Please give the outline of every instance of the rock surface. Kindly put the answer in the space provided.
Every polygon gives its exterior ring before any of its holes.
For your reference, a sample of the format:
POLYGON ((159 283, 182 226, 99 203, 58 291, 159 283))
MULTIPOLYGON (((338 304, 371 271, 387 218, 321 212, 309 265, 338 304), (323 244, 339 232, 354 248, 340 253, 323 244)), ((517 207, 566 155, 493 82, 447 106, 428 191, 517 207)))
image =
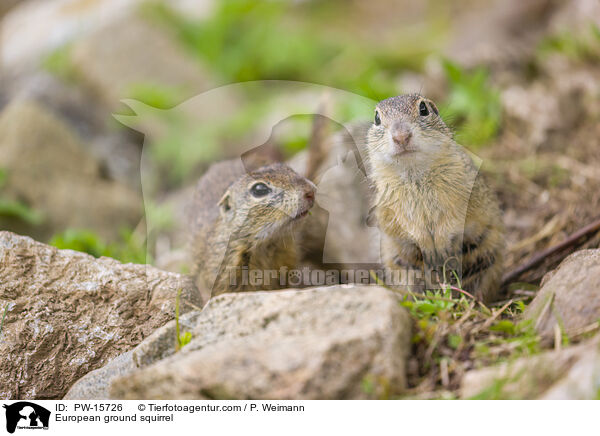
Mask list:
POLYGON ((53 50, 114 20, 130 13, 135 8, 144 0, 96 0, 92 1, 70 0, 48 0, 40 1, 22 1, 5 16, 0 31, 0 63, 6 68, 14 70, 30 69, 35 67, 43 57, 53 50))
POLYGON ((574 399, 597 399, 600 388, 600 342, 599 337, 578 345, 559 351, 553 351, 530 357, 522 358, 512 362, 468 372, 464 377, 461 388, 461 398, 468 399, 557 399, 563 400, 574 399))
POLYGON ((73 67, 84 84, 109 107, 114 108, 118 106, 120 100, 129 97, 136 98, 134 87, 142 85, 148 87, 158 87, 181 94, 182 99, 211 88, 211 84, 207 74, 198 63, 185 54, 173 38, 148 22, 132 16, 103 28, 83 39, 74 46, 72 54, 73 67))
POLYGON ((139 170, 141 155, 141 138, 129 131, 114 128, 115 123, 108 109, 98 104, 91 95, 73 83, 68 83, 46 72, 39 72, 33 74, 23 75, 15 80, 8 80, 0 85, 0 93, 5 92, 9 100, 27 100, 36 102, 59 118, 75 133, 82 139, 82 145, 99 163, 104 173, 111 179, 123 182, 139 190, 140 181, 139 170))
POLYGON ((483 64, 496 67, 521 62, 531 56, 543 35, 543 30, 547 25, 552 4, 552 0, 532 0, 525 2, 517 0, 505 0, 492 2, 479 2, 469 5, 465 13, 455 18, 453 24, 453 38, 449 38, 450 45, 445 49, 446 55, 465 67, 469 68, 483 64))
POLYGON ((19 3, 19 0, 4 0, 0 5, 0 18, 1 18, 13 7, 19 3))
POLYGON ((587 114, 596 113, 598 109, 597 96, 600 91, 598 84, 598 73, 591 69, 575 68, 560 57, 549 57, 544 63, 543 67, 547 77, 526 86, 514 85, 508 87, 500 94, 507 128, 521 132, 528 143, 536 147, 547 147, 552 146, 557 137, 562 139, 562 135, 572 133, 585 118, 587 114), (559 109, 570 104, 570 112, 564 113, 559 109))
POLYGON ((139 222, 143 212, 140 195, 133 189, 123 184, 104 178, 96 160, 82 145, 78 136, 63 121, 37 102, 26 100, 18 100, 9 104, 0 115, 0 168, 6 172, 2 195, 2 199, 17 201, 40 213, 44 219, 41 225, 10 220, 1 220, 1 228, 31 235, 43 240, 57 232, 70 228, 83 228, 95 231, 106 240, 118 237, 121 228, 131 228, 139 222))
POLYGON ((173 318, 176 292, 182 288, 182 313, 191 309, 186 300, 197 306, 202 305, 197 291, 191 282, 183 276, 158 270, 145 265, 122 264, 113 259, 105 258, 96 259, 86 254, 67 250, 60 250, 9 232, 0 232, 0 307, 8 309, 0 345, 0 399, 60 399, 74 382, 90 371, 101 367, 119 355, 132 349, 155 330, 173 318))
POLYGON ((565 259, 557 269, 547 274, 542 282, 542 286, 534 300, 530 304, 524 314, 525 319, 533 320, 537 330, 546 342, 554 338, 557 326, 569 337, 582 334, 587 327, 600 321, 600 249, 580 250, 565 259))
MULTIPOLYGON (((64 397, 65 400, 101 400, 110 398, 109 389, 113 380, 119 377, 127 376, 135 370, 149 365, 173 354, 175 350, 176 334, 176 325, 174 319, 154 332, 132 350, 121 355, 111 361, 103 367, 90 372, 74 384, 64 397)), ((201 312, 196 310, 181 316, 179 321, 182 332, 187 332, 192 329, 201 312)))
POLYGON ((325 399, 364 398, 390 395, 401 392, 405 385, 405 359, 410 349, 411 323, 409 316, 399 304, 394 293, 376 286, 366 287, 337 286, 339 287, 233 294, 225 294, 212 299, 202 312, 188 314, 192 341, 178 353, 172 355, 172 325, 167 326, 136 348, 131 356, 139 370, 112 381, 111 397, 122 399, 143 398, 147 399, 184 398, 208 399, 212 398, 325 399))
POLYGON ((600 399, 600 340, 597 338, 578 347, 574 354, 576 354, 576 359, 571 366, 566 374, 539 397, 540 399, 557 400, 579 400, 583 399, 594 400, 600 399))

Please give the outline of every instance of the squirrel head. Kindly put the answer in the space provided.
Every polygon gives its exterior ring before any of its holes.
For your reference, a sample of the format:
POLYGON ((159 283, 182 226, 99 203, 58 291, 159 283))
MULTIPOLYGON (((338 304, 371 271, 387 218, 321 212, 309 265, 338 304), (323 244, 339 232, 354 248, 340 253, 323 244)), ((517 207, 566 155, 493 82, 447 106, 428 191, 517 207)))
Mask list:
POLYGON ((227 190, 219 202, 219 207, 222 220, 228 223, 227 227, 240 238, 249 238, 257 242, 267 240, 281 231, 290 227, 299 220, 307 215, 314 203, 316 187, 313 183, 298 174, 285 164, 272 164, 248 173, 232 184, 227 190))
POLYGON ((452 142, 452 132, 443 121, 435 104, 429 99, 418 94, 407 94, 386 99, 378 103, 375 110, 374 122, 368 132, 368 152, 372 161, 386 162, 391 164, 406 163, 435 154, 452 142))

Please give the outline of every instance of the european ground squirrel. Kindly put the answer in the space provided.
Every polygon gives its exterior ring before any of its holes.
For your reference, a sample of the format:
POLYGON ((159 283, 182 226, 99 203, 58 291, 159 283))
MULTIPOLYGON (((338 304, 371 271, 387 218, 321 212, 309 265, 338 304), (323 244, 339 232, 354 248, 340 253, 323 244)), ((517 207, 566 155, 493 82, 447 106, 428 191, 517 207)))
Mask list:
POLYGON ((281 267, 295 268, 298 261, 298 250, 295 233, 302 218, 306 216, 313 205, 316 186, 284 164, 273 164, 248 172, 240 159, 213 164, 198 183, 190 212, 192 235, 190 248, 193 261, 192 272, 201 291, 217 295, 225 292, 281 288, 279 276, 262 279, 255 287, 243 277, 244 271, 279 271, 281 267))
POLYGON ((442 120, 434 103, 419 94, 408 94, 387 99, 377 103, 374 122, 367 134, 367 150, 370 176, 375 188, 375 216, 382 235, 382 259, 387 269, 411 268, 441 271, 450 259, 463 260, 456 265, 462 266, 462 287, 484 301, 494 300, 501 279, 504 243, 504 231, 497 199, 484 182, 473 161, 461 146, 455 142, 451 131, 442 120))

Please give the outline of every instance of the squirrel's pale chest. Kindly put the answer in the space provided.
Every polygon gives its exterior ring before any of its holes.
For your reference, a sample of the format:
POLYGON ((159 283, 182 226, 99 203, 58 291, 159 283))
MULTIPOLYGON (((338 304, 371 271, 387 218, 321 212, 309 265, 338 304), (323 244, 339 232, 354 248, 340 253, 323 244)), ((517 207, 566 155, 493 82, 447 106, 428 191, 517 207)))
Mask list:
POLYGON ((395 195, 383 197, 377 207, 378 219, 381 229, 389 236, 393 238, 404 239, 408 237, 422 248, 447 247, 456 235, 464 230, 468 201, 461 201, 460 197, 453 200, 439 191, 428 189, 421 190, 412 186, 396 190, 395 195))

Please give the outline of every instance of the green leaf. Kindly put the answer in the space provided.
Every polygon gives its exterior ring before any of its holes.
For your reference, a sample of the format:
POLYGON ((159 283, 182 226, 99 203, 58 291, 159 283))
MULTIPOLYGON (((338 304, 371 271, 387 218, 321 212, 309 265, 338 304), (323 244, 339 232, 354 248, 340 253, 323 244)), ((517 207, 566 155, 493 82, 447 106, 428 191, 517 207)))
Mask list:
POLYGON ((485 144, 495 137, 499 129, 501 119, 501 112, 499 92, 489 85, 489 75, 486 69, 478 68, 468 72, 449 60, 445 60, 442 64, 449 84, 450 90, 446 104, 442 108, 443 117, 455 120, 458 125, 455 126, 458 140, 468 145, 477 146, 485 144))

